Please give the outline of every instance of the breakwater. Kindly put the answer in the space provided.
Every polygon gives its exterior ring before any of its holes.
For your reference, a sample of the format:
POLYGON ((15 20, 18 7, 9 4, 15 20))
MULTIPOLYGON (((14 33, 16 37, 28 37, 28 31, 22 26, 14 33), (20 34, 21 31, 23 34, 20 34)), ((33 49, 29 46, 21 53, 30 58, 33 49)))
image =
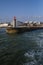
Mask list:
POLYGON ((7 33, 19 33, 26 32, 39 29, 43 29, 43 27, 41 26, 33 26, 31 27, 18 27, 12 28, 14 27, 8 27, 6 30, 7 33))

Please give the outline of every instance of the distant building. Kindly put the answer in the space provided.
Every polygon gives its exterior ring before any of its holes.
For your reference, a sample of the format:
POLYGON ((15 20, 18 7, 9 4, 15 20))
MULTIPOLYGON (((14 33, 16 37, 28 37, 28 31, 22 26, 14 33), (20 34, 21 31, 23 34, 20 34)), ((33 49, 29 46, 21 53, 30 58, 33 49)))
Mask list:
POLYGON ((16 21, 16 27, 24 25, 22 24, 24 23, 20 21, 16 21))
POLYGON ((7 27, 9 25, 6 23, 2 23, 1 25, 0 23, 0 27, 7 27))
POLYGON ((40 22, 38 21, 34 21, 33 24, 35 26, 39 26, 40 24, 40 22))
POLYGON ((30 24, 34 21, 28 21, 29 25, 30 24))
POLYGON ((39 23, 41 22, 36 22, 37 25, 41 24, 39 23))
POLYGON ((23 22, 27 24, 29 22, 27 21, 23 22))
MULTIPOLYGON (((22 26, 23 24, 24 23, 20 21, 16 21, 16 27, 22 26)), ((11 23, 12 27, 14 23, 12 21, 11 23)))

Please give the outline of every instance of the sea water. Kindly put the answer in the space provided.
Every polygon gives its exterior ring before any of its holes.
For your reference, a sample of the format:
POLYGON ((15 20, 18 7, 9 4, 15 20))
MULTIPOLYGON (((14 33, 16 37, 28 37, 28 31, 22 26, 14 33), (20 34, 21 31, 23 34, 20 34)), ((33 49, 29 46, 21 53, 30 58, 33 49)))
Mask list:
POLYGON ((43 65, 43 29, 33 31, 21 33, 22 34, 8 34, 6 33, 6 29, 4 28, 0 28, 0 65, 43 65))

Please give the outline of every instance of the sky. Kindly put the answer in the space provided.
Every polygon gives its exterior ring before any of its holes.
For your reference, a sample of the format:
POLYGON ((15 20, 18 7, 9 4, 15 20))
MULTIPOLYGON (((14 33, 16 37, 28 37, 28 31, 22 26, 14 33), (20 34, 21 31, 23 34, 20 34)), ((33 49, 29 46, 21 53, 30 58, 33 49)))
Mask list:
MULTIPOLYGON (((40 21, 42 19, 43 20, 43 0, 0 0, 0 19, 2 17, 2 18, 5 18, 5 17, 10 17, 11 19, 12 17, 16 16, 17 18, 20 18, 20 17, 22 18, 25 17, 25 18, 28 17, 30 19, 29 17, 31 17, 31 19, 34 19, 34 17, 41 17, 40 21), (33 18, 32 18, 33 17, 33 18)), ((35 18, 36 19, 36 18, 35 18)))

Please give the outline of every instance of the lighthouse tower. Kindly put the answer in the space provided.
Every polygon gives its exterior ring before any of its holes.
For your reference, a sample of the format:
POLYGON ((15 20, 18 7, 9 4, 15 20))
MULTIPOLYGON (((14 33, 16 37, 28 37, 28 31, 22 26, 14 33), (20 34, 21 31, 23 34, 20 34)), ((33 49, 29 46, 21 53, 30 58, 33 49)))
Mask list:
POLYGON ((16 28, 16 17, 14 15, 13 24, 13 28, 16 28))

